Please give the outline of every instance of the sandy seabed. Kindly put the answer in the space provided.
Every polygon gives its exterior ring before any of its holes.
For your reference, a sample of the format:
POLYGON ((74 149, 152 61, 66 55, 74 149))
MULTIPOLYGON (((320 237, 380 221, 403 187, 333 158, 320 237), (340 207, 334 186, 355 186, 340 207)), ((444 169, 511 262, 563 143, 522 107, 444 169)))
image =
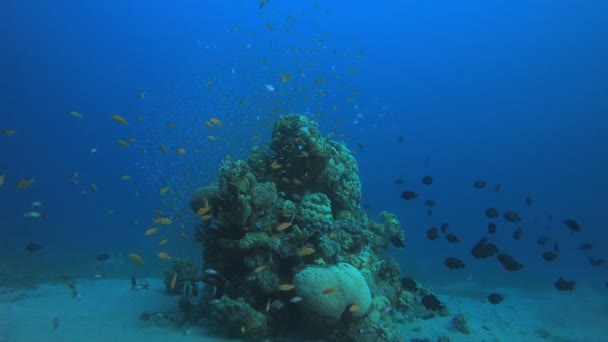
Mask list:
MULTIPOLYGON (((149 290, 131 291, 130 280, 126 279, 83 279, 77 280, 81 295, 79 299, 72 298, 68 287, 62 283, 41 284, 28 288, 0 288, 0 342, 83 341, 185 341, 226 341, 226 339, 211 336, 201 324, 178 327, 158 326, 138 318, 142 312, 177 311, 177 297, 166 295, 162 279, 146 279, 150 284, 149 290), (53 321, 56 317, 60 325, 53 331, 53 321)), ((536 292, 525 292, 519 289, 492 289, 505 295, 505 301, 498 305, 491 305, 481 293, 488 294, 487 290, 472 282, 465 282, 435 289, 439 297, 447 306, 452 314, 463 313, 467 315, 471 332, 467 336, 455 330, 451 323, 452 316, 424 320, 418 319, 402 325, 401 330, 408 341, 413 338, 426 338, 434 342, 441 336, 447 336, 452 341, 588 341, 597 342, 608 341, 608 297, 590 288, 580 288, 570 293, 561 293, 556 291, 536 292)))

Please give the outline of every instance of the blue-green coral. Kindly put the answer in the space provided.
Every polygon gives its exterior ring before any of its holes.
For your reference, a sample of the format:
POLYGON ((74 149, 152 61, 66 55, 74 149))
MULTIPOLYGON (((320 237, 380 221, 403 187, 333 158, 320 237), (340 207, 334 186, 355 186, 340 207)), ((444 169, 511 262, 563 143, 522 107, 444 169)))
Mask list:
POLYGON ((314 193, 304 196, 300 205, 300 213, 304 221, 304 224, 307 229, 325 231, 332 229, 333 219, 331 208, 331 202, 325 194, 321 193, 314 193))

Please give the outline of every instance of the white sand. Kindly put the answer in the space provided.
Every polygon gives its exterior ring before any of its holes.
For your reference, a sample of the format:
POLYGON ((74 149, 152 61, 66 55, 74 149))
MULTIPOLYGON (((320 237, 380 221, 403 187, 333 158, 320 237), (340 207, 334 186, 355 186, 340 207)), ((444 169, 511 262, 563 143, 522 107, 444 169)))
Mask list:
MULTIPOLYGON (((20 290, 0 288, 0 342, 61 341, 219 341, 223 339, 211 338, 201 325, 186 326, 182 328, 162 327, 140 320, 139 315, 145 311, 166 311, 177 310, 178 297, 166 296, 161 279, 147 279, 151 286, 148 291, 131 291, 129 279, 78 280, 82 296, 80 300, 73 299, 67 286, 61 283, 40 285, 34 288, 20 290), (58 316, 60 324, 56 331, 52 331, 52 319, 58 316), (183 335, 190 328, 190 334, 183 335)), ((451 328, 451 316, 412 322, 403 326, 403 334, 409 338, 430 338, 434 342, 440 336, 449 336, 451 342, 466 341, 588 341, 598 342, 608 340, 608 298, 590 289, 580 288, 572 293, 561 293, 554 291, 528 293, 512 289, 494 289, 505 296, 505 301, 499 305, 492 305, 486 301, 486 296, 491 290, 481 288, 474 283, 470 282, 435 289, 439 297, 448 307, 452 314, 462 312, 467 314, 470 322, 471 335, 464 335, 451 328), (540 329, 551 335, 544 338, 539 335, 540 329)))

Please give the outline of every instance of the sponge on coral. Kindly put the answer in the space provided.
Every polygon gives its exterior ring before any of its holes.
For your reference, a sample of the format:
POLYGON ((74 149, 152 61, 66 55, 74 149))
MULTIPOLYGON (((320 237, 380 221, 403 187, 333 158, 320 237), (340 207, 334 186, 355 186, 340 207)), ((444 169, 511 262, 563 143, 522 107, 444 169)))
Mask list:
POLYGON ((295 288, 297 295, 303 298, 302 304, 305 310, 309 312, 325 318, 338 320, 344 311, 351 305, 356 305, 361 308, 353 313, 353 318, 362 317, 369 310, 371 303, 371 293, 363 275, 354 267, 349 264, 343 263, 337 265, 325 268, 309 267, 297 273, 294 279, 295 288))

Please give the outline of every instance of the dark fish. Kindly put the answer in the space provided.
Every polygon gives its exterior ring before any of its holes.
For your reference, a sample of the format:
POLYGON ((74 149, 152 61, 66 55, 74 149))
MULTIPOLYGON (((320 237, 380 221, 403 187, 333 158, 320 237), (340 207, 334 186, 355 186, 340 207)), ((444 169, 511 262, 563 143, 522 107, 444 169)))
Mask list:
POLYGON ((357 143, 357 145, 359 149, 359 150, 363 150, 364 149, 364 145, 360 143, 357 143))
POLYGON ((547 245, 545 244, 550 241, 550 238, 546 236, 541 236, 537 239, 536 243, 541 246, 547 245))
POLYGON ((448 230, 449 226, 449 224, 447 223, 442 223, 440 227, 441 232, 444 233, 448 230))
POLYGON ((137 286, 137 282, 136 278, 132 276, 131 279, 131 288, 133 289, 137 286))
POLYGON ((424 176, 421 180, 422 184, 427 185, 431 185, 433 182, 433 178, 429 176, 424 176))
POLYGON ((499 212, 496 208, 490 207, 485 210, 485 214, 488 218, 492 219, 497 217, 501 214, 499 212))
POLYGON ((594 247, 592 243, 587 242, 585 243, 581 243, 583 244, 579 245, 578 249, 582 251, 590 251, 594 249, 594 247))
POLYGON ((398 138, 397 143, 402 143, 404 141, 405 137, 404 133, 403 135, 402 133, 398 138))
POLYGON ((353 304, 348 304, 340 316, 339 321, 343 324, 348 324, 353 321, 353 312, 351 309, 351 308, 353 304))
POLYGON ((405 200, 410 200, 414 199, 418 197, 418 195, 417 193, 413 191, 407 190, 408 191, 403 191, 401 194, 401 198, 405 200))
POLYGON ((552 222, 553 216, 552 214, 548 214, 548 218, 547 216, 548 222, 552 222))
POLYGON ((404 241, 403 240, 402 235, 394 235, 390 237, 390 241, 395 247, 400 248, 405 248, 406 246, 404 241))
POLYGON ((597 258, 589 257, 588 260, 589 264, 594 267, 598 267, 602 266, 606 264, 606 260, 603 258, 597 258))
POLYGON ((504 269, 510 272, 520 270, 523 266, 522 264, 518 262, 515 258, 505 253, 499 253, 497 257, 499 262, 500 262, 504 269))
POLYGON ((526 196, 525 198, 525 202, 527 206, 531 206, 533 203, 533 198, 530 196, 526 196))
POLYGON ((471 254, 477 259, 485 259, 492 256, 496 255, 499 251, 497 246, 489 242, 487 236, 478 241, 471 250, 471 254))
POLYGON ((259 3, 259 7, 260 9, 264 8, 265 5, 268 4, 269 0, 263 0, 259 3))
POLYGON ((504 220, 505 219, 510 222, 514 222, 513 223, 521 221, 521 217, 516 212, 509 210, 508 210, 503 213, 504 220))
POLYGON ((436 227, 432 227, 428 229, 426 235, 428 240, 434 240, 438 239, 439 236, 438 231, 436 227))
POLYGON ((401 284, 404 289, 411 292, 416 292, 418 289, 418 285, 416 281, 413 278, 409 277, 404 277, 402 278, 401 279, 401 284))
POLYGON ((446 235, 446 240, 450 243, 451 243, 455 244, 460 242, 460 241, 459 237, 451 233, 450 233, 446 235))
POLYGON ((59 326, 59 324, 60 322, 58 317, 54 317, 52 321, 52 330, 53 332, 56 331, 59 326))
POLYGON ((44 246, 35 243, 31 243, 27 245, 26 244, 25 248, 28 252, 33 253, 38 251, 44 248, 44 246))
POLYGON ((516 240, 520 240, 523 235, 524 231, 523 228, 519 227, 513 232, 512 237, 516 240))
POLYGON ((487 182, 482 180, 478 180, 473 183, 473 187, 479 189, 486 187, 487 183, 487 182))
POLYGON ((571 219, 564 219, 563 222, 566 226, 566 227, 574 232, 580 232, 582 228, 581 227, 577 222, 571 219))
POLYGON ((394 182, 394 184, 398 185, 402 185, 404 184, 404 180, 402 179, 396 179, 394 182))
POLYGON ((439 311, 444 309, 445 308, 443 304, 439 301, 437 297, 431 294, 429 294, 422 297, 422 303, 427 310, 434 311, 439 311))
POLYGON ((500 192, 501 188, 501 185, 499 184, 498 183, 495 187, 494 191, 496 192, 500 192))
POLYGON ((556 252, 552 251, 546 251, 542 253, 542 257, 545 261, 550 262, 554 260, 558 257, 558 254, 556 252))
POLYGON ((564 279, 564 278, 560 276, 558 280, 554 283, 554 286, 560 291, 573 291, 575 287, 575 281, 568 281, 564 279))
POLYGON ((555 253, 559 253, 560 249, 560 244, 557 242, 555 242, 553 246, 553 250, 555 253))
POLYGON ((453 270, 463 269, 465 266, 465 265, 460 259, 453 257, 449 257, 444 260, 444 264, 448 269, 453 270))
POLYGON ((488 233, 492 235, 494 235, 496 233, 497 227, 495 223, 489 223, 488 226, 488 233))
POLYGON ((428 207, 432 207, 436 206, 436 202, 433 200, 425 200, 424 203, 424 205, 428 207))
POLYGON ((372 205, 369 203, 365 202, 363 205, 364 209, 368 209, 372 208, 372 205))
POLYGON ((504 299, 505 298, 501 295, 497 293, 493 293, 488 296, 488 301, 492 304, 500 304, 504 299))
POLYGON ((432 216, 433 211, 431 210, 433 209, 428 209, 427 211, 427 215, 428 217, 432 216))
POLYGON ((106 253, 99 253, 96 258, 99 262, 103 262, 107 261, 110 257, 110 255, 106 253))

